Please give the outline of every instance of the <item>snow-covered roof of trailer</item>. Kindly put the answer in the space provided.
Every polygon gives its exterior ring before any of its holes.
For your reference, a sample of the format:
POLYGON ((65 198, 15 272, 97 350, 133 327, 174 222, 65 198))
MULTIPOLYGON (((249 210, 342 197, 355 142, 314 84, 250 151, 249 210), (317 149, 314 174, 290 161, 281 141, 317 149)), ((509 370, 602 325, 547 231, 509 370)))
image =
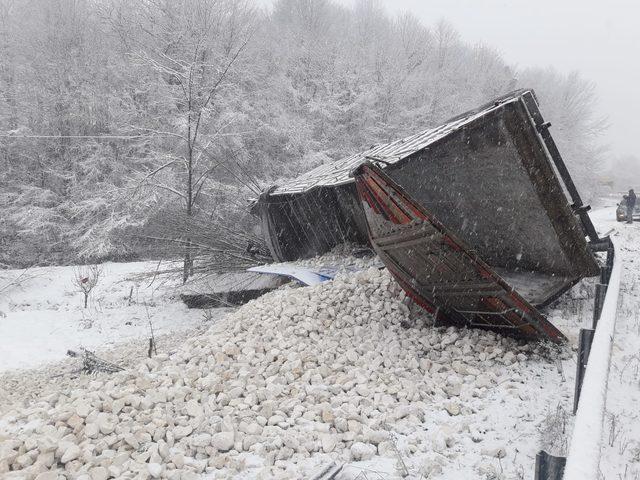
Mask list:
POLYGON ((269 192, 269 196, 295 194, 310 190, 315 187, 326 186, 335 186, 351 182, 350 173, 353 169, 368 160, 379 160, 389 164, 395 163, 425 148, 479 118, 507 103, 518 101, 522 95, 530 90, 517 90, 475 110, 467 112, 452 119, 444 124, 387 144, 377 145, 365 151, 331 162, 319 166, 282 185, 278 185, 269 192))

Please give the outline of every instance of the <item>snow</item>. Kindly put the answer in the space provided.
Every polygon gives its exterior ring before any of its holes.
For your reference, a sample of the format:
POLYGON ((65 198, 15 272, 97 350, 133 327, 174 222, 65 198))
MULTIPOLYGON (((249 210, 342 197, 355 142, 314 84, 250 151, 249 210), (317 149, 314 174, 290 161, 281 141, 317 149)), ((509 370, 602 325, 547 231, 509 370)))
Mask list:
POLYGON ((640 292, 640 223, 628 224, 615 222, 615 203, 622 195, 612 198, 609 207, 594 212, 595 220, 601 231, 616 230, 613 236, 616 242, 618 253, 622 258, 620 298, 611 355, 611 369, 608 380, 608 391, 601 449, 601 458, 599 466, 603 478, 635 479, 640 477, 640 415, 638 411, 640 400, 640 292))
POLYGON ((303 288, 284 288, 271 292, 217 321, 206 334, 197 336, 172 349, 161 349, 157 358, 132 364, 126 372, 98 375, 94 381, 65 379, 64 389, 56 379, 43 386, 32 409, 23 409, 19 397, 10 402, 0 434, 14 439, 5 455, 13 468, 25 468, 19 461, 42 462, 33 442, 60 441, 50 426, 61 420, 68 426, 58 432, 91 454, 86 461, 73 463, 73 472, 96 467, 115 468, 107 445, 113 444, 132 472, 145 468, 144 462, 159 463, 156 455, 144 457, 126 440, 131 433, 153 453, 168 444, 179 459, 159 458, 171 470, 183 462, 215 478, 305 478, 332 461, 349 463, 342 479, 352 478, 350 472, 389 471, 394 479, 398 455, 412 474, 447 479, 505 474, 513 477, 532 464, 539 443, 521 438, 538 438, 540 425, 549 411, 555 411, 558 401, 568 404, 571 396, 557 397, 565 382, 552 359, 558 354, 568 360, 570 352, 542 344, 525 344, 481 330, 432 327, 426 317, 411 317, 401 290, 386 272, 372 267, 364 271, 338 275, 334 281, 303 288), (92 405, 89 416, 77 418, 79 405, 92 405), (246 454, 257 456, 248 468, 244 460, 246 454), (150 414, 160 423, 148 424, 150 414))
MULTIPOLYGON (((536 453, 541 449, 565 456, 571 424, 576 339, 579 328, 590 326, 594 279, 586 279, 547 309, 548 318, 571 339, 565 348, 533 343, 527 344, 479 330, 433 327, 426 318, 409 312, 401 291, 384 271, 374 268, 338 275, 335 281, 302 288, 283 287, 227 314, 213 312, 215 321, 197 335, 188 332, 202 324, 202 312, 185 308, 177 298, 176 282, 139 276, 157 265, 148 263, 108 264, 85 314, 81 294, 72 292, 73 267, 35 268, 19 287, 3 292, 0 322, 0 360, 5 373, 1 380, 14 394, 0 397, 0 476, 7 478, 41 467, 53 454, 58 461, 72 445, 80 446, 82 461, 65 458, 67 473, 103 468, 113 472, 136 471, 176 478, 175 472, 215 479, 309 478, 333 462, 346 464, 339 480, 365 478, 401 479, 400 459, 412 478, 451 480, 463 478, 503 479, 532 477, 536 453), (52 377, 52 368, 41 363, 64 358, 65 352, 81 345, 99 349, 106 358, 127 367, 124 373, 52 377), (161 341, 157 357, 147 360, 140 342, 148 338, 147 307, 161 341), (43 453, 33 446, 46 444, 45 436, 65 444, 65 451, 43 453), (25 471, 5 472, 31 462, 25 471), (91 328, 82 328, 83 318, 92 320, 91 328), (131 285, 134 289, 133 301, 129 304, 131 285)), ((593 218, 601 233, 616 226, 615 240, 625 261, 621 273, 621 314, 616 326, 600 469, 607 478, 615 478, 627 468, 637 474, 640 450, 639 433, 640 329, 637 256, 640 225, 615 224, 612 207, 594 212, 593 218)), ((5 280, 19 272, 2 271, 5 280)), ((575 438, 586 436, 578 426, 575 438)))
POLYGON ((150 337, 150 321, 155 335, 190 329, 203 322, 202 311, 187 309, 176 295, 177 280, 160 279, 145 275, 156 270, 157 262, 139 262, 135 263, 107 263, 103 265, 103 274, 91 295, 88 308, 83 309, 82 296, 73 285, 74 267, 46 267, 24 270, 0 270, 0 371, 22 368, 30 368, 64 358, 68 349, 77 350, 81 347, 90 349, 107 347, 123 341, 150 337), (17 280, 18 285, 9 285, 17 280))

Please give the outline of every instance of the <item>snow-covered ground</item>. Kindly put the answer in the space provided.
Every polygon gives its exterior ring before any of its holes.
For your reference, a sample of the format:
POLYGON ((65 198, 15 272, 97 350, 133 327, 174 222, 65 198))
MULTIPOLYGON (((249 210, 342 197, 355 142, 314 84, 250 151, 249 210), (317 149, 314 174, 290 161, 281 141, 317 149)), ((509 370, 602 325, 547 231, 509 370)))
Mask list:
POLYGON ((612 363, 608 384, 607 409, 604 432, 602 456, 600 467, 604 479, 629 480, 637 480, 640 476, 640 377, 640 223, 628 224, 615 222, 613 215, 613 207, 606 209, 601 209, 593 213, 594 222, 604 231, 616 228, 615 236, 623 262, 620 298, 612 354, 612 363))
POLYGON ((0 372, 12 369, 33 367, 65 357, 67 350, 103 348, 128 340, 148 341, 152 325, 155 336, 191 329, 203 322, 203 311, 189 310, 179 299, 175 289, 179 284, 179 278, 152 275, 156 270, 170 268, 172 264, 152 262, 108 263, 102 265, 102 273, 96 286, 90 295, 88 307, 83 309, 83 296, 74 284, 75 267, 43 267, 26 270, 0 270, 0 372))
MULTIPOLYGON (((0 399, 0 477, 29 479, 53 466, 70 478, 148 477, 179 478, 308 478, 332 461, 348 463, 339 479, 401 478, 404 470, 414 479, 532 479, 535 454, 540 449, 563 455, 570 430, 575 363, 573 349, 579 327, 590 325, 594 280, 585 280, 546 311, 552 321, 569 335, 570 345, 560 348, 542 344, 524 344, 481 330, 435 328, 424 319, 410 316, 401 292, 385 271, 371 269, 314 287, 296 288, 284 287, 217 319, 209 330, 182 342, 178 332, 160 337, 158 356, 149 361, 135 336, 148 339, 145 301, 157 331, 171 332, 173 316, 187 328, 201 322, 202 312, 185 310, 168 285, 140 294, 139 305, 129 305, 128 296, 133 281, 141 292, 152 279, 136 280, 131 275, 153 267, 149 264, 110 265, 102 290, 95 293, 94 305, 102 297, 102 312, 111 304, 112 335, 104 340, 133 339, 101 354, 128 368, 124 373, 72 376, 54 368, 5 372, 4 381, 15 392, 0 399), (139 330, 127 338, 121 324, 134 315, 140 318, 139 330)), ((602 469, 607 478, 632 479, 639 427, 633 401, 638 401, 639 350, 637 297, 633 296, 639 273, 632 262, 640 227, 615 224, 610 207, 593 214, 601 232, 617 226, 619 242, 630 256, 623 279, 624 311, 634 312, 628 323, 619 318, 614 360, 620 382, 610 379, 609 411, 617 420, 612 447, 606 449, 602 469)), ((70 280, 39 300, 37 276, 2 307, 8 321, 19 310, 40 312, 56 300, 52 322, 31 323, 37 330, 59 321, 71 323, 68 335, 81 335, 74 340, 57 334, 48 337, 63 344, 41 361, 56 358, 78 345, 99 346, 79 324, 83 319, 80 294, 69 295, 72 269, 42 269, 41 275, 70 280)), ((31 329, 20 329, 10 328, 27 349, 48 341, 42 332, 32 332, 37 341, 30 344, 31 329)), ((10 355, 15 366, 29 365, 29 355, 13 349, 10 355)))

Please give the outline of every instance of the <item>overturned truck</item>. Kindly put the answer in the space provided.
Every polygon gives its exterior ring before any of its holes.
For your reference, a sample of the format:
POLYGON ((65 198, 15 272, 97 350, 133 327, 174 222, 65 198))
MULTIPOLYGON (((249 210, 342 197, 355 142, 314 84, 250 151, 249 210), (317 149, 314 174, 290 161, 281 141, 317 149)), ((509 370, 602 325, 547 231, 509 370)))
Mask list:
POLYGON ((532 90, 519 90, 454 118, 441 126, 319 167, 286 184, 274 186, 263 193, 253 209, 260 218, 265 239, 275 260, 290 261, 322 254, 343 243, 367 244, 373 247, 387 267, 411 297, 443 323, 495 329, 523 337, 562 340, 564 335, 538 311, 584 277, 598 275, 599 267, 593 252, 606 244, 599 238, 552 138, 532 90))

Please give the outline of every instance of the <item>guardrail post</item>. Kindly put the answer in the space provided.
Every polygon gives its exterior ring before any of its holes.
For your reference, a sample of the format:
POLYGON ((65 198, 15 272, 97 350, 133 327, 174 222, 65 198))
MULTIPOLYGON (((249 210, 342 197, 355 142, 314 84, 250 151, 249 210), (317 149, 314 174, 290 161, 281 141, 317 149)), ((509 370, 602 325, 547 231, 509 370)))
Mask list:
POLYGON ((577 361, 576 382, 575 384, 573 412, 575 414, 577 410, 584 377, 595 331, 594 329, 580 329, 577 361))
POLYGON ((610 273, 610 271, 609 267, 605 265, 605 266, 600 267, 600 281, 599 283, 607 285, 608 283, 610 273))
POLYGON ((613 245, 610 240, 606 250, 606 257, 605 266, 601 267, 600 280, 600 284, 608 285, 609 283, 613 267, 615 253, 613 245))
POLYGON ((614 262, 614 258, 615 252, 613 243, 612 243, 610 239, 609 244, 609 245, 607 249, 606 266, 607 266, 609 272, 609 276, 611 275, 611 271, 613 267, 614 262))
POLYGON ((562 480, 563 475, 566 462, 566 457, 560 457, 551 455, 542 450, 536 454, 535 473, 534 480, 562 480))
POLYGON ((597 324, 601 314, 607 289, 607 284, 598 283, 597 285, 596 283, 593 315, 592 325, 592 329, 596 329, 597 324))

